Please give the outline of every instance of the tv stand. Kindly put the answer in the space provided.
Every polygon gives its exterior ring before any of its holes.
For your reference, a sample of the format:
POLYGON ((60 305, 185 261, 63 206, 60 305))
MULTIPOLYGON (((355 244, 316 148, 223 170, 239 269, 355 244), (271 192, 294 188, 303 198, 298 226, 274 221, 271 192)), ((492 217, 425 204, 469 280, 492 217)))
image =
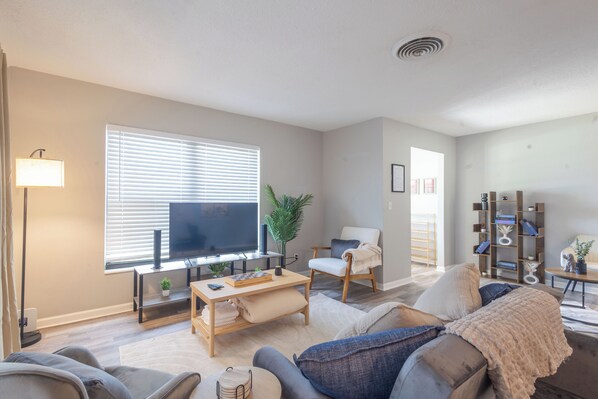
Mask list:
POLYGON ((190 259, 162 262, 162 267, 159 269, 153 269, 153 263, 133 267, 133 311, 138 311, 138 322, 143 323, 143 309, 167 304, 177 302, 190 300, 191 296, 191 292, 190 288, 192 270, 195 269, 196 281, 201 280, 201 267, 217 263, 221 263, 225 262, 230 264, 230 273, 235 274, 235 262, 242 262, 242 269, 244 274, 247 270, 247 262, 265 260, 267 269, 271 269, 271 259, 279 259, 282 265, 283 254, 272 252, 264 254, 257 251, 252 253, 240 255, 236 254, 228 254, 207 258, 199 258, 194 261, 190 259), (167 272, 180 271, 186 270, 186 287, 171 289, 169 297, 163 297, 161 292, 154 294, 144 295, 144 277, 148 275, 154 275, 167 272))

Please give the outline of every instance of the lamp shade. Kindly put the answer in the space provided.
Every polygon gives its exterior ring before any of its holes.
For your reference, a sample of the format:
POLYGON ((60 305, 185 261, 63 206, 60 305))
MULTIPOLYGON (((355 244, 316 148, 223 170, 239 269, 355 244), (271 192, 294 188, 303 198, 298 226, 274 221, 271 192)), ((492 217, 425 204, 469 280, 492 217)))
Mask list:
POLYGON ((16 158, 16 187, 64 187, 64 162, 61 160, 56 160, 37 158, 16 158))

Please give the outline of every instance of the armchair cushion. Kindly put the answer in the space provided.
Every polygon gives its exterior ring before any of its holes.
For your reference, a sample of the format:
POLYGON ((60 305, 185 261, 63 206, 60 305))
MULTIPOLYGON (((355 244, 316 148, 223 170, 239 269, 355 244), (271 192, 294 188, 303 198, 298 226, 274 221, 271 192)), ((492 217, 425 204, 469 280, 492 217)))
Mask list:
POLYGON ((15 352, 5 359, 5 362, 33 364, 52 368, 70 372, 79 378, 82 382, 90 399, 132 399, 124 384, 114 377, 102 370, 78 362, 67 357, 53 354, 15 352))
POLYGON ((350 249, 357 249, 361 241, 357 240, 352 240, 332 239, 331 244, 331 258, 336 258, 341 259, 343 254, 345 250, 350 249))
POLYGON ((366 398, 375 399, 388 398, 393 388, 396 379, 405 361, 417 348, 434 339, 442 328, 430 326, 391 330, 369 335, 328 342, 316 345, 309 348, 298 357, 294 356, 295 362, 303 374, 317 390, 328 396, 335 398, 351 399, 366 398))
POLYGON ((340 277, 344 277, 346 275, 346 271, 347 263, 341 259, 333 258, 317 258, 309 260, 308 267, 315 270, 333 275, 340 277))

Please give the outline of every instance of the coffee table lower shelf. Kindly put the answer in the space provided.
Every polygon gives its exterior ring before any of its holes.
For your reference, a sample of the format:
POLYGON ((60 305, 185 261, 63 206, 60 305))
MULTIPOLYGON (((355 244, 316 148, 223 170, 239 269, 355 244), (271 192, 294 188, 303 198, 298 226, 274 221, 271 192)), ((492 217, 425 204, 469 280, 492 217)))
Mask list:
MULTIPOLYGON (((309 288, 310 278, 284 269, 282 276, 274 276, 271 281, 244 287, 232 287, 224 283, 224 279, 212 279, 210 282, 224 285, 221 290, 215 291, 209 289, 207 280, 191 283, 191 333, 199 331, 209 344, 209 356, 214 357, 215 337, 252 327, 300 312, 304 315, 305 325, 309 325, 309 288), (303 286, 306 305, 297 311, 280 316, 261 323, 252 323, 239 316, 233 323, 223 326, 214 326, 215 318, 214 309, 217 302, 259 294, 297 286, 303 286), (211 308, 209 313, 210 323, 206 323, 200 316, 196 304, 198 299, 202 301, 211 308)), ((273 274, 275 270, 268 270, 267 273, 273 274)))

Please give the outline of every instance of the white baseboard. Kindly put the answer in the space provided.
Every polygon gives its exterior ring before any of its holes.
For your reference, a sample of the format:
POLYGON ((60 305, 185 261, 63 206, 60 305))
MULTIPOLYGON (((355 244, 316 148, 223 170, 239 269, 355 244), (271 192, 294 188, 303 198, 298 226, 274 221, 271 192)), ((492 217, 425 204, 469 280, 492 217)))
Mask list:
POLYGON ((38 319, 37 324, 37 328, 45 328, 57 326, 96 318, 106 316, 132 311, 132 303, 127 303, 100 308, 77 312, 61 315, 38 319))

